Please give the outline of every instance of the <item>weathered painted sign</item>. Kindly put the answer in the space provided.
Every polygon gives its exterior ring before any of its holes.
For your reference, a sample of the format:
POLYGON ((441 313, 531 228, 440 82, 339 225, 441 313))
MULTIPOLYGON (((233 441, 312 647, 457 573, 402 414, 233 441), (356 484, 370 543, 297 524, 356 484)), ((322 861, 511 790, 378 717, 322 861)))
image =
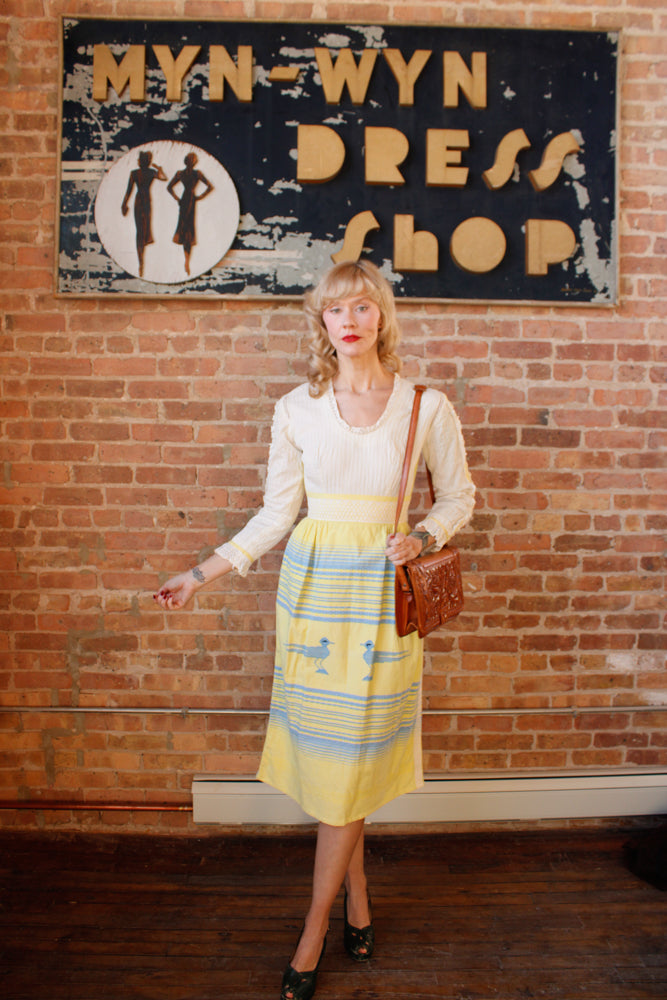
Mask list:
POLYGON ((611 304, 616 300, 616 88, 617 36, 609 33, 504 29, 211 21, 136 21, 66 18, 62 22, 62 132, 57 292, 74 295, 127 294, 233 296, 298 296, 335 260, 368 257, 385 271, 400 298, 521 301, 611 304))

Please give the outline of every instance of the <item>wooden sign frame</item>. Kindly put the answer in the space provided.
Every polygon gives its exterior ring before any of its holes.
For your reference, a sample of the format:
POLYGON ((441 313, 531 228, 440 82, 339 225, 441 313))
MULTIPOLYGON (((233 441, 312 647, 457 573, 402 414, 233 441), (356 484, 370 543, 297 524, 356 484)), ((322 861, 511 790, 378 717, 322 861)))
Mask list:
POLYGON ((383 269, 400 299, 614 305, 618 297, 617 234, 618 34, 608 32, 215 20, 126 20, 62 17, 58 243, 55 294, 66 296, 125 295, 270 298, 299 297, 335 259, 370 258, 383 269))

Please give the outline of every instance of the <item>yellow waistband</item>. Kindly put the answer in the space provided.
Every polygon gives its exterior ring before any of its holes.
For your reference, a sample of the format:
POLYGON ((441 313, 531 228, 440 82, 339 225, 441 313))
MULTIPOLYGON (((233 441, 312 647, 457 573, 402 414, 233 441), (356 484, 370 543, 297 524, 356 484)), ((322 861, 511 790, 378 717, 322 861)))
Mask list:
POLYGON ((315 520, 393 524, 396 510, 396 498, 384 497, 337 495, 309 495, 308 500, 308 517, 315 520))

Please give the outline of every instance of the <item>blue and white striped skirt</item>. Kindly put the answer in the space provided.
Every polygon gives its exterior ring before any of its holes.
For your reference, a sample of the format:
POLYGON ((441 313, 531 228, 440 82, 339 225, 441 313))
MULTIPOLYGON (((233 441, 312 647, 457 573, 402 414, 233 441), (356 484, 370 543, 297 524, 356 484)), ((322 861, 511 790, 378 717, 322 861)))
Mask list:
POLYGON ((299 523, 287 544, 277 594, 276 655, 270 718, 258 777, 294 798, 308 815, 332 825, 342 825, 367 816, 394 798, 422 785, 421 722, 421 687, 423 643, 415 634, 401 638, 396 633, 394 614, 394 569, 383 553, 392 526, 388 524, 314 520, 309 517, 299 523))

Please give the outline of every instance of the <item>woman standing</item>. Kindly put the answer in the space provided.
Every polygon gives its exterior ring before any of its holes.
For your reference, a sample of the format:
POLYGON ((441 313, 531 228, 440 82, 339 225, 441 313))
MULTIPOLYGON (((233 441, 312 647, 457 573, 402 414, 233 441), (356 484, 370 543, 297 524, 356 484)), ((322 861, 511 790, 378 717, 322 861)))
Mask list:
POLYGON ((152 166, 152 153, 144 150, 139 153, 138 160, 138 167, 131 172, 121 208, 123 217, 127 214, 130 196, 135 186, 137 190, 135 198, 134 211, 136 234, 136 244, 139 267, 139 275, 143 277, 145 251, 146 247, 154 242, 152 230, 152 207, 150 189, 154 180, 166 181, 167 177, 161 166, 152 166))
POLYGON ((295 522, 306 490, 309 514, 294 529, 285 551, 277 594, 276 656, 270 718, 258 777, 293 797, 307 813, 319 821, 311 903, 295 952, 284 973, 281 1000, 308 1000, 314 993, 318 967, 325 946, 330 910, 342 883, 345 888, 345 946, 352 958, 362 962, 372 955, 374 936, 364 864, 363 819, 389 801, 422 785, 421 730, 421 684, 423 643, 415 633, 399 638, 394 621, 394 569, 430 547, 439 548, 469 520, 474 506, 474 488, 468 472, 460 425, 445 395, 429 388, 423 397, 415 443, 412 478, 421 450, 432 473, 436 502, 426 518, 412 532, 403 515, 399 531, 393 535, 395 508, 413 398, 413 387, 399 376, 398 329, 392 289, 373 264, 363 261, 337 264, 306 298, 305 308, 311 332, 309 384, 300 386, 279 400, 275 411, 263 507, 235 537, 201 565, 166 582, 156 598, 164 609, 181 608, 200 587, 234 569, 244 575, 253 561, 276 544, 295 522))
POLYGON ((185 168, 176 173, 167 186, 167 190, 179 205, 179 212, 177 226, 173 242, 183 246, 184 252, 186 273, 190 275, 190 260, 193 247, 197 243, 196 226, 196 204, 214 190, 213 186, 201 171, 195 169, 198 159, 194 152, 190 152, 185 157, 185 168), (176 194, 175 189, 180 183, 182 190, 180 197, 176 194), (201 183, 205 188, 198 194, 197 189, 201 183))

